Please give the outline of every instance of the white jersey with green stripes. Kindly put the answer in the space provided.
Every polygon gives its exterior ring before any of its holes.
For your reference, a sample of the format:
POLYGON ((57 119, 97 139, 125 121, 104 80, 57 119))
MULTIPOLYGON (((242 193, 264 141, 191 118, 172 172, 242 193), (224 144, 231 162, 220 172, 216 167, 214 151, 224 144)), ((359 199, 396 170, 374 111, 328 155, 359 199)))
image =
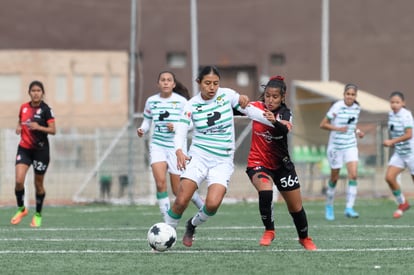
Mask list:
POLYGON ((357 147, 357 141, 355 133, 356 127, 358 122, 359 116, 361 109, 357 103, 353 103, 351 106, 347 106, 343 100, 341 100, 334 103, 328 111, 326 116, 330 121, 330 123, 336 127, 347 127, 347 132, 334 131, 330 131, 328 147, 336 151, 341 150, 345 150, 353 147, 357 147))
POLYGON ((167 123, 178 123, 184 107, 187 102, 186 98, 185 98, 180 95, 173 92, 169 98, 164 98, 157 94, 149 97, 146 102, 143 117, 144 115, 144 120, 143 127, 146 132, 148 130, 146 125, 151 125, 152 121, 154 125, 153 133, 151 139, 151 143, 163 147, 173 149, 174 147, 174 137, 175 133, 168 130, 167 123))
MULTIPOLYGON (((411 111, 405 108, 401 108, 396 114, 392 111, 389 112, 388 121, 388 130, 389 128, 391 139, 396 138, 404 135, 406 128, 413 128, 413 117, 411 111)), ((395 152, 403 158, 409 157, 414 151, 414 142, 412 137, 411 139, 397 143, 395 145, 395 152)))
MULTIPOLYGON (((210 154, 219 157, 233 157, 234 153, 235 141, 234 121, 233 114, 233 108, 238 108, 239 104, 239 94, 232 89, 220 87, 213 99, 207 100, 202 99, 200 93, 188 101, 184 108, 183 116, 180 121, 185 125, 190 125, 191 120, 193 123, 193 128, 192 143, 190 149, 190 153, 198 152, 210 154)), ((177 134, 181 140, 185 137, 181 134, 177 134)), ((181 148, 180 144, 177 148, 181 148)))

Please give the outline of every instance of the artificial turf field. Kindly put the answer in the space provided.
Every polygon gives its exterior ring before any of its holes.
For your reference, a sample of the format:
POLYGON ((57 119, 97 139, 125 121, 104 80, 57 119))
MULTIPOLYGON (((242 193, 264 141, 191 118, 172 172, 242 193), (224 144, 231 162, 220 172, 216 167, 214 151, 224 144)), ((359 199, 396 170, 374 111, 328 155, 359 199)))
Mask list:
POLYGON ((324 201, 305 201, 304 205, 308 215, 310 235, 314 240, 319 250, 314 252, 306 251, 298 244, 294 226, 283 201, 275 203, 276 231, 277 237, 270 247, 259 247, 258 242, 263 230, 259 217, 257 203, 243 202, 235 204, 223 204, 217 214, 206 223, 197 229, 196 240, 191 248, 184 247, 181 242, 185 221, 196 211, 192 204, 186 211, 177 229, 178 239, 176 245, 169 251, 162 253, 151 252, 146 239, 147 230, 153 224, 162 220, 157 206, 144 205, 116 206, 102 204, 58 207, 46 206, 43 212, 43 226, 37 230, 29 227, 32 211, 17 227, 9 224, 10 217, 14 214, 16 208, 2 208, 0 224, 0 274, 393 274, 414 274, 414 210, 408 210, 400 220, 393 219, 392 214, 396 207, 395 203, 388 199, 363 200, 359 199, 356 208, 360 214, 360 218, 354 219, 345 218, 343 214, 344 202, 338 199, 335 205, 336 220, 332 222, 324 221, 324 201))

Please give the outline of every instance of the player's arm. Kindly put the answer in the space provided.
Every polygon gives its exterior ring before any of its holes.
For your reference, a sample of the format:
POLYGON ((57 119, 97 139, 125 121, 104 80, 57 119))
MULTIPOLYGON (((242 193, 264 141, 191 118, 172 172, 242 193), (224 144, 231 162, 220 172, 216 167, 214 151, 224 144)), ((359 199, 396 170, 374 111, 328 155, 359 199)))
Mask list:
POLYGON ((331 120, 326 116, 325 116, 320 123, 320 128, 325 130, 334 131, 345 132, 347 131, 347 127, 337 127, 332 124, 331 125, 331 120))
POLYGON ((402 142, 408 140, 412 138, 412 128, 405 128, 405 131, 403 135, 392 139, 384 140, 383 145, 387 147, 391 147, 400 142, 402 142))
POLYGON ((144 116, 143 120, 140 127, 137 130, 137 134, 140 138, 141 137, 150 129, 152 121, 153 120, 144 116))
POLYGON ((16 128, 16 130, 15 131, 17 135, 20 135, 21 133, 22 127, 21 126, 21 122, 19 118, 16 128))
POLYGON ((51 135, 55 135, 56 133, 56 128, 54 119, 52 119, 47 122, 47 126, 42 126, 40 125, 36 122, 31 122, 27 124, 29 129, 32 130, 40 131, 51 135))

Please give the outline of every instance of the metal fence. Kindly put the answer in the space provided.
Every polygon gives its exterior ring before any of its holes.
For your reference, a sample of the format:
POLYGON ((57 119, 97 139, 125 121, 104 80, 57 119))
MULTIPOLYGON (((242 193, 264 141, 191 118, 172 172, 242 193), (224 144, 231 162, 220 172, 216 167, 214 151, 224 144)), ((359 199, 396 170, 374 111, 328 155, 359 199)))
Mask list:
MULTIPOLYGON (((45 184, 47 195, 46 203, 53 204, 81 203, 86 202, 107 201, 115 204, 134 203, 155 203, 155 187, 148 159, 148 145, 149 137, 139 139, 136 135, 135 130, 142 120, 136 118, 132 134, 128 130, 128 126, 110 129, 106 128, 83 129, 73 128, 60 129, 56 135, 49 137, 51 148, 51 162, 45 180, 45 184), (132 138, 132 150, 128 145, 132 138), (132 170, 132 177, 128 177, 128 172, 132 170)), ((381 142, 384 130, 381 123, 374 124, 369 133, 373 138, 369 139, 368 144, 360 143, 360 171, 364 170, 359 180, 359 195, 371 197, 391 195, 383 179, 385 162, 388 157, 388 152, 384 149, 378 154, 377 149, 382 147, 378 144, 372 144, 381 142)), ((296 165, 302 187, 302 193, 305 198, 318 198, 322 196, 328 175, 322 144, 326 144, 325 140, 319 144, 309 144, 298 146, 291 144, 292 155, 296 165), (302 155, 308 152, 308 156, 302 155)), ((235 163, 236 167, 226 199, 227 201, 242 200, 255 200, 257 196, 256 191, 251 185, 245 173, 245 168, 250 142, 250 121, 243 118, 236 118, 236 146, 235 163)), ((1 137, 0 148, 0 199, 3 204, 14 204, 14 163, 17 146, 20 137, 15 134, 14 129, 1 129, 0 133, 1 137)), ((31 169, 26 179, 27 189, 27 197, 33 204, 33 175, 31 169)), ((403 174, 402 181, 406 183, 404 188, 413 189, 409 175, 403 174)), ((344 191, 344 183, 338 187, 344 191)), ((200 190, 202 195, 206 190, 200 190)))

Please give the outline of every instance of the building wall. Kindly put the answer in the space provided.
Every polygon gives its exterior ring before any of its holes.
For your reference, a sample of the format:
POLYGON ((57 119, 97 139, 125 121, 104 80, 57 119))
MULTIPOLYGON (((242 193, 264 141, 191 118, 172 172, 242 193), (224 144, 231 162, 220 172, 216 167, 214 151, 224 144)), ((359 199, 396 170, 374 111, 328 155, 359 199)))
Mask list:
POLYGON ((0 90, 1 99, 0 104, 1 111, 0 122, 1 127, 15 127, 17 122, 19 108, 22 103, 30 100, 28 93, 28 87, 31 81, 36 80, 42 81, 45 87, 45 102, 51 106, 57 118, 57 124, 59 128, 78 127, 119 127, 126 123, 128 111, 128 56, 125 52, 95 51, 66 51, 44 50, 2 50, 0 54, 0 79, 2 83, 0 90))
MULTIPOLYGON (((289 84, 293 79, 304 80, 321 80, 321 0, 300 1, 280 0, 210 0, 198 2, 198 29, 199 65, 215 64, 221 68, 230 67, 236 70, 247 66, 256 68, 256 88, 269 75, 284 74, 289 84), (272 57, 279 54, 285 58, 285 63, 272 62, 272 57)), ((414 97, 409 96, 414 81, 411 75, 414 68, 414 55, 412 51, 414 40, 413 24, 414 1, 401 0, 348 0, 330 0, 330 79, 345 83, 354 82, 363 89, 386 99, 392 90, 401 90, 407 94, 407 106, 414 106, 414 97)), ((29 49, 117 50, 128 52, 130 43, 130 9, 131 1, 95 0, 74 1, 64 0, 49 1, 45 0, 28 1, 24 0, 0 0, 1 9, 8 11, 0 16, 0 49, 29 49)), ((137 0, 137 28, 139 60, 137 67, 136 95, 136 110, 142 111, 145 99, 156 91, 156 77, 161 70, 171 69, 187 87, 192 87, 194 80, 191 74, 191 57, 190 0, 137 0), (182 67, 171 67, 166 57, 171 53, 185 53, 187 63, 182 67)), ((233 85, 232 79, 222 79, 223 86, 233 85)), ((236 85, 231 87, 244 92, 243 88, 236 85)))

